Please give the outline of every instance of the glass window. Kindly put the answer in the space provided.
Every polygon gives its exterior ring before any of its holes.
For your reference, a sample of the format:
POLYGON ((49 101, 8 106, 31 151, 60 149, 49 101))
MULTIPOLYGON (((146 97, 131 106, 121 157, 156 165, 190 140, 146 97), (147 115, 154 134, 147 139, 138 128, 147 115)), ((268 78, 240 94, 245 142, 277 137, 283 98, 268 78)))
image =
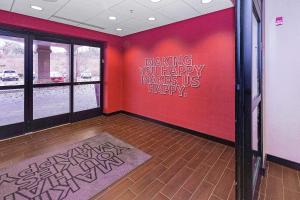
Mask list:
POLYGON ((70 82, 70 45, 68 44, 56 43, 43 41, 33 40, 33 80, 34 84, 40 84, 59 83, 70 82))
POLYGON ((57 86, 59 87, 34 88, 33 91, 33 119, 37 119, 47 117, 63 114, 71 112, 70 111, 70 87, 68 86, 57 86))
POLYGON ((8 90, 0 90, 0 126, 2 126, 12 124, 19 123, 24 121, 24 89, 12 89, 8 90))
POLYGON ((23 38, 19 38, 7 36, 0 36, 0 86, 24 85, 24 40, 23 38))
POLYGON ((101 57, 100 52, 100 48, 94 47, 84 46, 78 45, 74 45, 74 81, 77 82, 99 81, 100 81, 100 63, 101 57))
POLYGON ((256 107, 252 114, 252 148, 254 151, 258 151, 258 137, 259 129, 258 131, 259 119, 259 107, 256 107))
POLYGON ((100 107, 100 84, 88 84, 84 85, 78 85, 74 86, 74 112, 75 112, 92 109, 100 107))
POLYGON ((254 98, 258 96, 260 91, 259 90, 259 62, 258 64, 259 58, 259 29, 259 25, 257 20, 254 14, 252 14, 252 40, 252 63, 252 97, 254 98))

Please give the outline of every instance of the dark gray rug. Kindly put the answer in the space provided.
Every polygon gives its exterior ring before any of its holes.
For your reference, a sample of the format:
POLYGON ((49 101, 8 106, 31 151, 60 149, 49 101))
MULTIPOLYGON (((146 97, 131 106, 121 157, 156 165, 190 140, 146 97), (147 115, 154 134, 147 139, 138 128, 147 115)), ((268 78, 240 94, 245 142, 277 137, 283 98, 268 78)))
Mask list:
POLYGON ((150 158, 151 156, 115 138, 107 133, 104 133, 99 135, 69 146, 59 148, 55 151, 32 158, 21 162, 15 165, 0 170, 0 199, 9 200, 26 200, 30 199, 39 200, 59 200, 63 199, 82 200, 88 199, 100 192, 150 158))

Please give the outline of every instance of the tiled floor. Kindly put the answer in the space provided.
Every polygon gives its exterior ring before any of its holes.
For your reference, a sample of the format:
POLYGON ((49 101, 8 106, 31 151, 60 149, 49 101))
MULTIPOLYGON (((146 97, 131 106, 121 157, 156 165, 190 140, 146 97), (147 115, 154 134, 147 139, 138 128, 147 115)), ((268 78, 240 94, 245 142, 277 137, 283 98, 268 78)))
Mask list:
MULTIPOLYGON (((109 117, 100 117, 69 125, 47 130, 20 138, 3 142, 0 142, 0 168, 13 164, 21 160, 47 152, 60 146, 74 143, 96 135, 104 131, 108 132, 126 142, 135 146, 152 155, 151 159, 114 184, 94 198, 98 200, 131 199, 139 199, 143 200, 152 199, 159 200, 178 199, 187 200, 191 199, 212 200, 227 200, 235 199, 234 194, 235 193, 234 186, 235 165, 234 148, 217 143, 182 132, 128 116, 121 114, 109 117)), ((266 199, 280 199, 289 200, 300 191, 297 182, 299 187, 299 172, 282 167, 274 164, 270 164, 268 170, 268 177, 263 182, 261 189, 261 197, 266 197, 266 199)))
POLYGON ((262 200, 300 200, 300 171, 299 171, 289 168, 273 163, 269 162, 268 165, 265 178, 263 177, 260 190, 260 195, 259 199, 262 200))

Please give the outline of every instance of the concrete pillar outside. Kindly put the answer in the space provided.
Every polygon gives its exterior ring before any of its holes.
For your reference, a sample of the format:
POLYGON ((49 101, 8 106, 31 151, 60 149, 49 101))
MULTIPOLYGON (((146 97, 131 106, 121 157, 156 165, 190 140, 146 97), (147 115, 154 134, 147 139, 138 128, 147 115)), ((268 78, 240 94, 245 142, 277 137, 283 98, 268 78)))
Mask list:
POLYGON ((50 82, 50 55, 52 51, 51 52, 50 46, 48 46, 38 45, 37 49, 38 57, 38 70, 37 74, 38 82, 41 83, 45 83, 50 82))

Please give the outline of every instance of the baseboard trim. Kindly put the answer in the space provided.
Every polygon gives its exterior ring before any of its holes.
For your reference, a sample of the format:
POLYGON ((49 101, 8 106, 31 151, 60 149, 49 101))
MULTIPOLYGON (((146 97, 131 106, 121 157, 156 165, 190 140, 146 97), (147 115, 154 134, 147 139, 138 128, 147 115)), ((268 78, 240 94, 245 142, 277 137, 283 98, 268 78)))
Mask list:
POLYGON ((268 154, 267 156, 267 160, 281 165, 297 170, 300 170, 300 163, 295 162, 288 160, 278 157, 271 155, 268 154))
POLYGON ((235 147, 235 143, 231 141, 223 139, 213 136, 203 133, 186 128, 182 127, 172 124, 155 119, 141 115, 133 113, 126 111, 121 111, 121 113, 126 115, 134 117, 148 121, 164 126, 175 129, 181 131, 186 132, 195 136, 196 136, 211 140, 215 142, 230 146, 235 147))
POLYGON ((116 112, 107 113, 103 113, 104 116, 111 116, 119 114, 120 114, 124 111, 114 111, 116 112))

